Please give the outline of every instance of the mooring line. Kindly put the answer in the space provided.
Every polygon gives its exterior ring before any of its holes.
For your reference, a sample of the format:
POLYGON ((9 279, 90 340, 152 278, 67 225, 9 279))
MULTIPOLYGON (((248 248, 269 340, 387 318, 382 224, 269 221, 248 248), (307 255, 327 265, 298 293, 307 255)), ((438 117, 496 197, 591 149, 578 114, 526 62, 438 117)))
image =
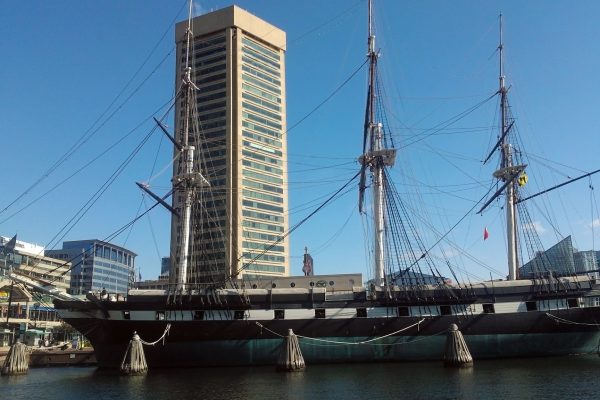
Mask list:
MULTIPOLYGON (((412 328, 421 324, 426 318, 422 318, 421 320, 411 325, 401 329, 382 336, 367 340, 358 342, 333 341, 333 340, 314 338, 310 337, 296 334, 298 338, 331 344, 338 345, 360 345, 383 346, 389 346, 405 344, 410 342, 403 343, 385 344, 375 344, 371 343, 402 332, 412 328)), ((286 337, 266 327, 258 322, 254 322, 262 329, 264 329, 273 334, 282 338, 286 337)), ((446 331, 446 330, 443 331, 430 336, 436 336, 446 331)), ((409 343, 413 343, 417 341, 423 339, 418 339, 409 343)), ((318 344, 306 343, 312 345, 316 345, 318 344)))
POLYGON ((171 324, 169 324, 171 323, 167 324, 164 332, 162 336, 157 340, 153 342, 147 342, 143 340, 140 337, 140 342, 145 345, 149 346, 153 346, 158 343, 162 340, 164 346, 164 340, 165 338, 168 334, 170 332, 171 324))
POLYGON ((579 325, 592 326, 600 326, 600 324, 596 323, 585 323, 572 321, 556 316, 546 312, 545 314, 549 317, 554 319, 559 322, 561 322, 567 324, 579 325))

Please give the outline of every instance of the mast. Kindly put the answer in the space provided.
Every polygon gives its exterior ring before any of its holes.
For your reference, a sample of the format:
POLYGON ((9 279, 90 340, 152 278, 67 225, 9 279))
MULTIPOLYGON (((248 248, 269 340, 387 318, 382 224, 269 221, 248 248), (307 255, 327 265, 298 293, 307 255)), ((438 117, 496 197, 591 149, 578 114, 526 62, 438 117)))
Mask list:
MULTIPOLYGON (((374 253, 375 258, 374 273, 375 283, 378 287, 383 285, 385 276, 384 267, 384 210, 383 176, 382 165, 375 159, 372 167, 373 189, 373 196, 374 240, 375 246, 374 253)), ((369 0, 368 8, 369 6, 368 19, 369 19, 368 56, 370 60, 369 75, 369 125, 370 135, 372 142, 372 148, 373 152, 381 150, 381 138, 382 125, 375 123, 375 72, 378 55, 375 51, 375 37, 373 33, 372 18, 372 0, 369 0)))
POLYGON ((186 33, 186 62, 182 80, 182 88, 181 92, 184 109, 184 114, 183 127, 181 135, 182 168, 180 174, 173 177, 173 185, 174 189, 177 193, 181 193, 183 200, 181 218, 181 239, 178 253, 179 267, 179 273, 177 276, 177 291, 182 292, 187 291, 188 285, 189 244, 192 206, 192 199, 196 188, 209 185, 206 179, 198 172, 194 172, 194 158, 195 146, 189 145, 190 123, 192 115, 192 108, 194 93, 197 88, 191 78, 190 56, 191 46, 191 42, 193 38, 192 27, 192 0, 190 0, 188 20, 188 27, 186 33))
POLYGON ((501 114, 500 127, 500 137, 502 138, 501 149, 501 162, 500 169, 493 175, 507 183, 506 188, 506 197, 505 202, 507 234, 507 255, 509 272, 508 279, 513 280, 517 279, 518 261, 517 256, 516 207, 516 185, 515 178, 524 168, 524 166, 514 166, 512 146, 508 138, 508 131, 512 127, 508 125, 507 98, 507 94, 508 90, 505 85, 504 69, 503 64, 503 43, 502 14, 500 14, 500 40, 498 48, 499 52, 499 76, 500 110, 501 114))
MULTIPOLYGON (((383 127, 381 123, 376 122, 375 110, 376 76, 376 70, 378 54, 375 50, 375 36, 373 32, 372 0, 368 1, 368 40, 369 78, 366 120, 366 134, 369 145, 364 154, 358 160, 363 166, 363 174, 366 167, 370 167, 373 185, 373 208, 374 230, 374 278, 376 286, 382 286, 385 282, 385 208, 384 183, 384 167, 393 165, 395 157, 395 149, 385 149, 383 143, 383 127)), ((361 187, 360 203, 362 206, 362 199, 364 187, 361 187)))

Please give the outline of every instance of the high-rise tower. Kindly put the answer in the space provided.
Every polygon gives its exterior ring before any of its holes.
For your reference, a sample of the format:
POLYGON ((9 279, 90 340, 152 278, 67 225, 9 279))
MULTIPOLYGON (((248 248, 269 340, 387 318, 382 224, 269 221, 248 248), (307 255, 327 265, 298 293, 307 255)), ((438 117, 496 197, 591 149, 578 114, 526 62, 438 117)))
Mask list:
MULTIPOLYGON (((222 283, 231 275, 248 279, 289 275, 289 254, 287 238, 275 243, 288 229, 287 163, 285 89, 285 55, 286 37, 284 32, 238 7, 233 6, 193 18, 190 54, 186 52, 188 21, 176 25, 177 54, 176 73, 177 88, 181 87, 187 58, 191 71, 191 80, 196 87, 192 110, 188 140, 195 148, 197 162, 195 168, 209 181, 210 187, 197 188, 192 205, 192 210, 188 278, 188 283, 222 283)), ((181 237, 181 224, 178 216, 173 216, 171 227, 171 283, 177 282, 181 237)), ((175 110, 175 129, 177 137, 181 143, 185 118, 183 101, 178 99, 175 110)), ((176 191, 173 196, 173 205, 176 210, 181 209, 182 197, 176 191)), ((174 177, 182 172, 182 160, 178 159, 174 166, 174 177)))

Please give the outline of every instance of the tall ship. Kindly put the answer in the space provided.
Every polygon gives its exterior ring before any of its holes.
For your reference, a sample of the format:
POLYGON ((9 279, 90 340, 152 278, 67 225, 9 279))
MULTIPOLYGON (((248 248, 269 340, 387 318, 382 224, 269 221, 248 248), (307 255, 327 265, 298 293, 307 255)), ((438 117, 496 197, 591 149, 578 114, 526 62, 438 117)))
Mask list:
MULTIPOLYGON (((600 341, 600 284, 586 274, 558 276, 541 260, 530 280, 519 277, 517 217, 523 201, 519 188, 526 181, 525 166, 511 141, 514 132, 504 75, 502 34, 499 47, 500 68, 498 93, 500 108, 499 134, 487 160, 497 153, 500 157, 499 167, 494 173, 497 189, 482 206, 480 212, 497 199, 503 199, 506 222, 508 266, 507 279, 470 283, 452 282, 442 276, 429 246, 415 235, 414 223, 389 175, 397 155, 381 118, 378 53, 372 26, 372 4, 369 0, 367 64, 369 71, 361 156, 353 182, 358 183, 359 210, 371 218, 373 253, 373 279, 365 285, 357 281, 345 288, 332 290, 328 281, 313 277, 304 279, 311 284, 282 287, 254 285, 235 274, 221 278, 213 275, 211 283, 198 282, 198 273, 189 273, 197 261, 193 230, 198 228, 195 218, 209 202, 197 200, 217 185, 206 171, 207 163, 198 157, 206 147, 198 133, 197 110, 198 84, 204 77, 192 75, 194 37, 191 16, 181 42, 186 50, 177 54, 181 78, 175 101, 180 104, 182 122, 175 135, 170 136, 176 156, 172 192, 177 201, 172 204, 140 185, 174 214, 175 222, 172 229, 172 282, 166 290, 131 290, 124 301, 89 293, 86 300, 56 299, 55 306, 64 320, 90 339, 100 367, 119 368, 134 332, 146 340, 163 339, 154 345, 144 348, 148 367, 218 366, 275 364, 282 344, 290 329, 297 335, 306 364, 392 361, 443 360, 447 329, 455 324, 462 333, 474 359, 545 356, 596 352, 600 341)), ((277 250, 289 235, 289 229, 266 245, 252 260, 243 262, 241 269, 277 250)), ((261 62, 261 55, 255 50, 256 62, 261 62)))

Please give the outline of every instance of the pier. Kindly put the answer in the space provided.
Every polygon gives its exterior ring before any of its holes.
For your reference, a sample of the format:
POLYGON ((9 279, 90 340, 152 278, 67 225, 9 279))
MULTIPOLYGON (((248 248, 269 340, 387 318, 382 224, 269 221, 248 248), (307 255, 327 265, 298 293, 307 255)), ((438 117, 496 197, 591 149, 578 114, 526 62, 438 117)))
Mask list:
MULTIPOLYGON (((30 367, 67 366, 88 366, 95 365, 97 363, 93 348, 73 349, 50 349, 36 348, 30 353, 29 362, 30 367)), ((9 351, 10 347, 0 347, 0 365, 2 365, 9 351)))

